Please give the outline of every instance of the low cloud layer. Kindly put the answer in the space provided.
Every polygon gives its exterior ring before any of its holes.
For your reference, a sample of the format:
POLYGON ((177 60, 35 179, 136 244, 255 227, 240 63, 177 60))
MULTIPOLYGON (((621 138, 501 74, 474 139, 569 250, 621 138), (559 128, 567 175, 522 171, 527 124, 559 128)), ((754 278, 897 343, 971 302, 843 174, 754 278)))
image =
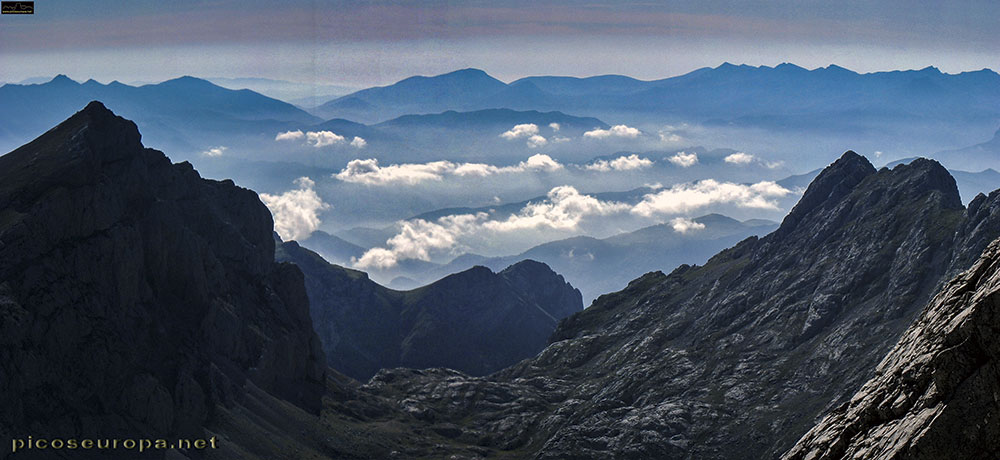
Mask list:
POLYGON ((771 181, 764 181, 749 185, 707 179, 690 184, 680 184, 645 196, 643 200, 633 208, 632 212, 639 215, 648 216, 655 214, 678 214, 687 213, 706 206, 717 204, 729 204, 744 208, 769 209, 777 209, 776 199, 789 195, 791 191, 771 181))
POLYGON ((616 125, 608 129, 595 129, 584 133, 584 138, 604 139, 613 137, 624 138, 636 138, 642 133, 636 128, 623 125, 616 125))
POLYGON ((698 157, 696 153, 691 153, 679 152, 672 156, 668 158, 670 162, 678 166, 685 168, 690 167, 698 163, 698 157))
POLYGON ((319 212, 330 208, 329 204, 325 203, 314 190, 315 182, 307 177, 300 177, 293 182, 299 188, 276 195, 262 193, 258 196, 271 212, 274 220, 274 229, 284 241, 307 239, 320 225, 319 212))
POLYGON ((209 149, 202 152, 202 155, 209 157, 221 157, 228 148, 224 146, 218 146, 209 149))
POLYGON ((547 155, 537 154, 515 165, 503 167, 480 163, 459 163, 448 161, 440 161, 412 164, 396 164, 382 167, 376 158, 350 160, 347 167, 332 177, 342 181, 370 185, 406 184, 413 185, 427 181, 439 181, 448 176, 478 176, 483 177, 497 174, 531 172, 550 172, 563 169, 563 165, 547 155))
MULTIPOLYGON (((527 204, 519 212, 498 220, 485 212, 446 216, 433 221, 418 219, 399 222, 400 231, 386 242, 385 246, 371 249, 352 263, 359 269, 388 268, 405 259, 432 260, 435 254, 456 255, 470 239, 493 239, 499 235, 522 231, 555 230, 570 233, 580 230, 585 219, 603 216, 616 216, 620 218, 627 215, 650 217, 684 214, 715 204, 727 204, 745 208, 777 209, 775 200, 792 192, 772 182, 761 182, 750 185, 705 180, 696 183, 680 184, 648 194, 636 205, 602 200, 581 193, 573 186, 561 186, 551 189, 543 200, 527 204)), ((704 229, 705 225, 684 217, 675 217, 667 222, 677 233, 687 233, 704 229)))
POLYGON ((636 154, 632 154, 627 156, 621 156, 612 160, 598 160, 585 166, 587 170, 604 172, 615 171, 627 171, 647 168, 653 165, 653 161, 647 158, 641 158, 636 154))
POLYGON ((399 233, 386 241, 386 247, 370 249, 354 262, 355 266, 362 269, 373 268, 390 268, 403 259, 431 260, 432 252, 451 250, 460 247, 462 238, 479 232, 502 233, 540 229, 571 230, 576 229, 582 220, 588 216, 628 212, 629 206, 622 203, 601 201, 591 196, 581 194, 572 186, 560 186, 551 189, 543 201, 528 204, 517 213, 505 219, 495 220, 485 213, 444 216, 433 222, 419 219, 400 222, 399 233))
MULTIPOLYGON (((346 137, 330 131, 312 131, 304 132, 299 129, 294 131, 288 131, 280 133, 275 136, 275 141, 300 141, 304 139, 306 144, 318 148, 348 143, 346 137)), ((349 145, 356 148, 362 148, 367 145, 367 141, 360 137, 354 136, 349 145)))
POLYGON ((675 232, 683 234, 693 231, 701 230, 705 228, 705 224, 697 222, 689 218, 677 217, 670 221, 671 226, 675 232))
POLYGON ((739 165, 743 165, 751 163, 755 160, 755 156, 744 152, 736 152, 725 157, 724 160, 727 163, 739 165))

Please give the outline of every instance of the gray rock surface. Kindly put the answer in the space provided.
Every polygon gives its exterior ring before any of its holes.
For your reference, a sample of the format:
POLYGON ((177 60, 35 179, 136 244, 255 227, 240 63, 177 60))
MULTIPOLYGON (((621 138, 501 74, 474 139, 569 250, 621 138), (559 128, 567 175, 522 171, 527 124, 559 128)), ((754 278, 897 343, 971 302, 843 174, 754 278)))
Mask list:
POLYGON ((800 440, 783 458, 787 460, 856 459, 1000 459, 1000 311, 1000 239, 993 242, 971 268, 949 282, 929 304, 876 369, 875 374, 849 401, 829 414, 800 440))
POLYGON ((533 459, 664 458, 778 458, 825 413, 845 402, 871 376, 871 372, 952 271, 971 250, 1000 236, 1000 229, 992 225, 997 197, 984 197, 971 212, 962 207, 954 181, 942 166, 926 159, 878 172, 861 156, 849 152, 819 175, 777 231, 762 238, 750 238, 710 259, 704 266, 683 266, 668 275, 657 272, 640 277, 621 292, 602 296, 589 308, 562 321, 547 346, 537 357, 485 378, 384 370, 361 390, 397 400, 399 407, 427 423, 456 425, 479 445, 533 459))

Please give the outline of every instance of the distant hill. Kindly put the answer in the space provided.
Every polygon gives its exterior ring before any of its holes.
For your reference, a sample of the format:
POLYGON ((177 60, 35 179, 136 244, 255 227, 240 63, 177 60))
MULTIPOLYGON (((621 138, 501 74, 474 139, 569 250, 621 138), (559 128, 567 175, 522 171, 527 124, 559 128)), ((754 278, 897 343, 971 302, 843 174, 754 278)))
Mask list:
POLYGON ((447 367, 475 375, 489 374, 536 354, 543 348, 559 320, 583 309, 580 292, 541 262, 522 261, 496 273, 479 266, 448 276, 429 285, 408 291, 395 291, 376 284, 365 273, 330 264, 317 254, 292 241, 279 245, 277 260, 295 263, 303 271, 315 326, 331 367, 363 382, 383 368, 408 367, 414 368, 447 367))
POLYGON ((963 148, 935 153, 932 157, 940 162, 948 168, 969 171, 978 171, 991 168, 996 169, 1000 169, 1000 130, 998 130, 992 139, 986 142, 963 148))

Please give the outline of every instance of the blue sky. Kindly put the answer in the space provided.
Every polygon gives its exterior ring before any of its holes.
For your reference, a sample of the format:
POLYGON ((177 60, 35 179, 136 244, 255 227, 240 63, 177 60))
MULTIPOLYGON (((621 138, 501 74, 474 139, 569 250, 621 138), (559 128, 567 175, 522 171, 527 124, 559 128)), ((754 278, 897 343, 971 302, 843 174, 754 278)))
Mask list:
POLYGON ((34 16, 0 16, 0 81, 63 73, 78 79, 156 81, 184 74, 229 77, 249 76, 356 86, 386 84, 413 74, 435 74, 466 67, 479 67, 506 82, 527 75, 551 74, 568 75, 625 74, 644 79, 661 78, 724 62, 773 65, 787 61, 811 68, 834 63, 860 71, 917 68, 934 65, 948 72, 1000 67, 1000 32, 996 26, 1000 3, 992 1, 939 2, 923 1, 720 1, 716 0, 649 2, 571 1, 283 1, 76 1, 36 0, 34 16))

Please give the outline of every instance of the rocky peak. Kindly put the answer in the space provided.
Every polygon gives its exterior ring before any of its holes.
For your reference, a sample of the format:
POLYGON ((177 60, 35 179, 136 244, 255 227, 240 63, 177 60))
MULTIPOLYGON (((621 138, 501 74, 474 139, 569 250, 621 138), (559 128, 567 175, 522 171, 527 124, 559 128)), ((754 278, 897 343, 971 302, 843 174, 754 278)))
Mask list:
POLYGON ((202 180, 189 164, 173 164, 160 152, 142 147, 135 124, 113 114, 97 101, 31 142, 0 158, 0 357, 0 403, 6 408, 0 416, 0 435, 31 431, 35 437, 144 437, 196 436, 216 425, 220 411, 237 410, 250 401, 284 400, 310 412, 318 412, 324 387, 324 356, 312 328, 301 272, 291 264, 275 264, 272 217, 255 193, 225 181, 202 180))
POLYGON ((826 208, 835 204, 848 194, 863 180, 877 171, 866 158, 852 151, 848 151, 832 164, 824 169, 810 184, 799 201, 785 218, 776 233, 783 234, 791 232, 804 219, 809 215, 818 212, 822 212, 826 208))

